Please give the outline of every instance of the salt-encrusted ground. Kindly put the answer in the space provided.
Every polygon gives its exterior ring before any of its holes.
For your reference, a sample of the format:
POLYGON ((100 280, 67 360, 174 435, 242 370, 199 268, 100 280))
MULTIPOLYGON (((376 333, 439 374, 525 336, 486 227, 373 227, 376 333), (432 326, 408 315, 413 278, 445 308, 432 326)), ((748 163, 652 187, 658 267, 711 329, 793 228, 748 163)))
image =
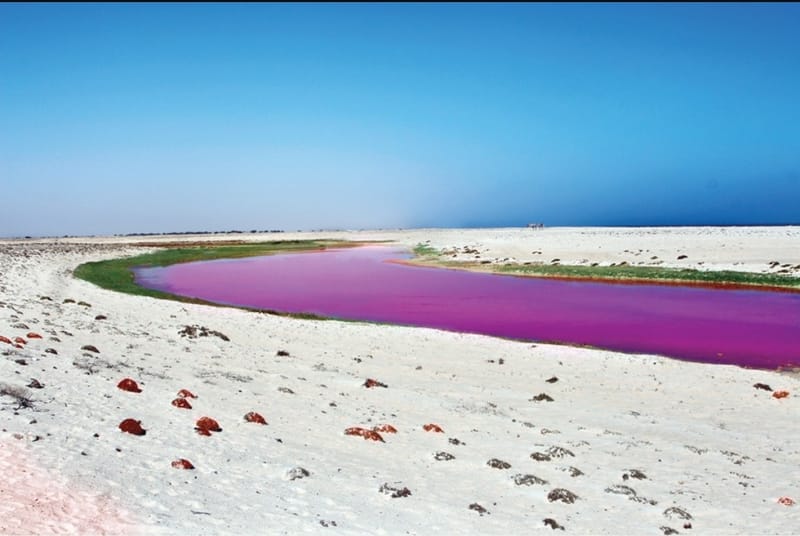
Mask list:
MULTIPOLYGON (((0 335, 27 340, 22 350, 0 342, 0 462, 0 533, 161 533, 172 534, 269 533, 504 534, 551 530, 549 519, 573 533, 634 534, 794 534, 800 526, 800 506, 779 504, 781 496, 800 500, 799 378, 791 374, 682 362, 659 357, 525 343, 424 329, 295 319, 116 294, 71 277, 71 270, 82 262, 139 253, 122 239, 0 241, 0 335), (343 434, 347 427, 392 424, 398 433, 382 433, 385 444, 343 434), (223 429, 207 438, 193 431, 200 416, 214 417, 223 429), (146 436, 123 434, 117 425, 126 417, 142 421, 146 436), (189 410, 170 405, 181 388, 197 394, 189 410), (224 334, 193 338, 179 333, 193 324, 224 334), (126 376, 137 381, 143 392, 134 394, 115 387, 126 376), (253 410, 264 416, 267 426, 245 422, 243 416, 253 410), (195 470, 173 469, 172 460, 190 459, 195 470), (422 430, 430 422, 440 425, 443 433, 422 430), (369 377, 389 387, 363 387, 369 377), (791 393, 780 400, 771 395, 780 389, 791 393)), ((359 240, 392 239, 409 246, 429 240, 433 248, 477 249, 482 258, 574 262, 664 261, 664 265, 775 271, 769 263, 800 265, 800 228, 431 230, 275 235, 266 238, 329 237, 359 240)))

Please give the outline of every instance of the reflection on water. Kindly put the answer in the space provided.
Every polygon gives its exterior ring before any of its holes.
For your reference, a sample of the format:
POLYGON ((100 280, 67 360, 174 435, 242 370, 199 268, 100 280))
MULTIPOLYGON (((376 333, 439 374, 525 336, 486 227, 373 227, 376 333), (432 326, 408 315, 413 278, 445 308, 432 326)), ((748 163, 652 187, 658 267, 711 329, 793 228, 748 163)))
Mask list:
POLYGON ((178 264, 163 268, 137 268, 136 281, 145 287, 219 303, 298 313, 303 312, 348 319, 386 322, 530 340, 582 344, 629 352, 655 353, 689 360, 767 368, 800 363, 800 294, 743 290, 721 290, 675 286, 615 284, 539 279, 410 266, 389 261, 411 257, 406 252, 383 246, 367 246, 358 248, 178 264))

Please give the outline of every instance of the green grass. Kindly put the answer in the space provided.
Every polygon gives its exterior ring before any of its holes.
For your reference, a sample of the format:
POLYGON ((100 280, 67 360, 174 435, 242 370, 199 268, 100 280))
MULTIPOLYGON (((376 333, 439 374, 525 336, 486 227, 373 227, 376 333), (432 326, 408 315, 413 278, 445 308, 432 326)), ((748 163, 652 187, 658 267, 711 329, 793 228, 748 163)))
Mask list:
POLYGON ((775 274, 754 273, 723 270, 724 271, 705 271, 688 269, 642 266, 587 266, 531 264, 505 264, 491 267, 499 273, 583 279, 634 281, 644 280, 651 281, 696 283, 716 285, 744 285, 800 289, 800 278, 775 274))
MULTIPOLYGON (((171 247, 154 252, 130 257, 87 263, 78 266, 73 272, 75 277, 87 281, 105 289, 131 294, 191 303, 197 303, 209 305, 220 305, 198 299, 184 297, 141 287, 135 283, 132 269, 136 267, 161 267, 179 263, 207 260, 251 257, 299 251, 320 250, 331 247, 350 247, 360 244, 354 243, 320 240, 306 240, 304 241, 279 241, 217 246, 212 243, 203 246, 179 247, 171 247)), ((284 314, 291 317, 322 319, 319 315, 308 314, 284 314)), ((273 314, 283 314, 276 311, 261 311, 273 314)), ((255 308, 240 307, 248 310, 260 310, 255 308)))
POLYGON ((413 253, 418 257, 426 257, 435 256, 439 255, 439 251, 435 248, 423 243, 418 243, 413 249, 413 253))
POLYGON ((726 270, 714 271, 648 266, 617 265, 613 266, 594 266, 530 263, 525 264, 517 263, 497 264, 485 262, 447 260, 435 249, 421 242, 413 249, 416 257, 412 262, 431 266, 478 271, 488 271, 500 274, 602 281, 672 283, 717 286, 746 286, 781 289, 800 291, 800 277, 779 274, 744 272, 726 270))

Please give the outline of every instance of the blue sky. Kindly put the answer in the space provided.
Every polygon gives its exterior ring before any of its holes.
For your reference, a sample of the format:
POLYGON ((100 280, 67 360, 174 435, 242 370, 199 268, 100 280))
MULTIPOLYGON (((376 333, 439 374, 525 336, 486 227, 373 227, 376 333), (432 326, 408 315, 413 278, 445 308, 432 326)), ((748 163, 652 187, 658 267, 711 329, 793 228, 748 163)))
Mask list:
POLYGON ((0 181, 4 194, 0 236, 128 233, 194 230, 518 226, 537 220, 549 225, 622 225, 800 223, 800 4, 455 4, 198 4, 0 5, 0 181))

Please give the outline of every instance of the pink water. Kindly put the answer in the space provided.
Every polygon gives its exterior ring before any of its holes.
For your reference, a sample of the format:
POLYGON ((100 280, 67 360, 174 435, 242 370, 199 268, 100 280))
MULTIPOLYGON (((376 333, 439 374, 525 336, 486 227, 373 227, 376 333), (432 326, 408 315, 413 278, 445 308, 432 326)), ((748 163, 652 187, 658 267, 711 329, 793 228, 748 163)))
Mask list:
POLYGON ((411 257, 405 252, 382 245, 357 248, 178 264, 162 268, 137 268, 136 282, 145 287, 219 303, 285 312, 309 313, 345 319, 373 321, 436 328, 519 339, 587 345, 626 352, 653 353, 687 360, 765 368, 800 364, 800 294, 744 290, 723 290, 681 286, 613 284, 519 277, 403 265, 389 261, 411 257))

